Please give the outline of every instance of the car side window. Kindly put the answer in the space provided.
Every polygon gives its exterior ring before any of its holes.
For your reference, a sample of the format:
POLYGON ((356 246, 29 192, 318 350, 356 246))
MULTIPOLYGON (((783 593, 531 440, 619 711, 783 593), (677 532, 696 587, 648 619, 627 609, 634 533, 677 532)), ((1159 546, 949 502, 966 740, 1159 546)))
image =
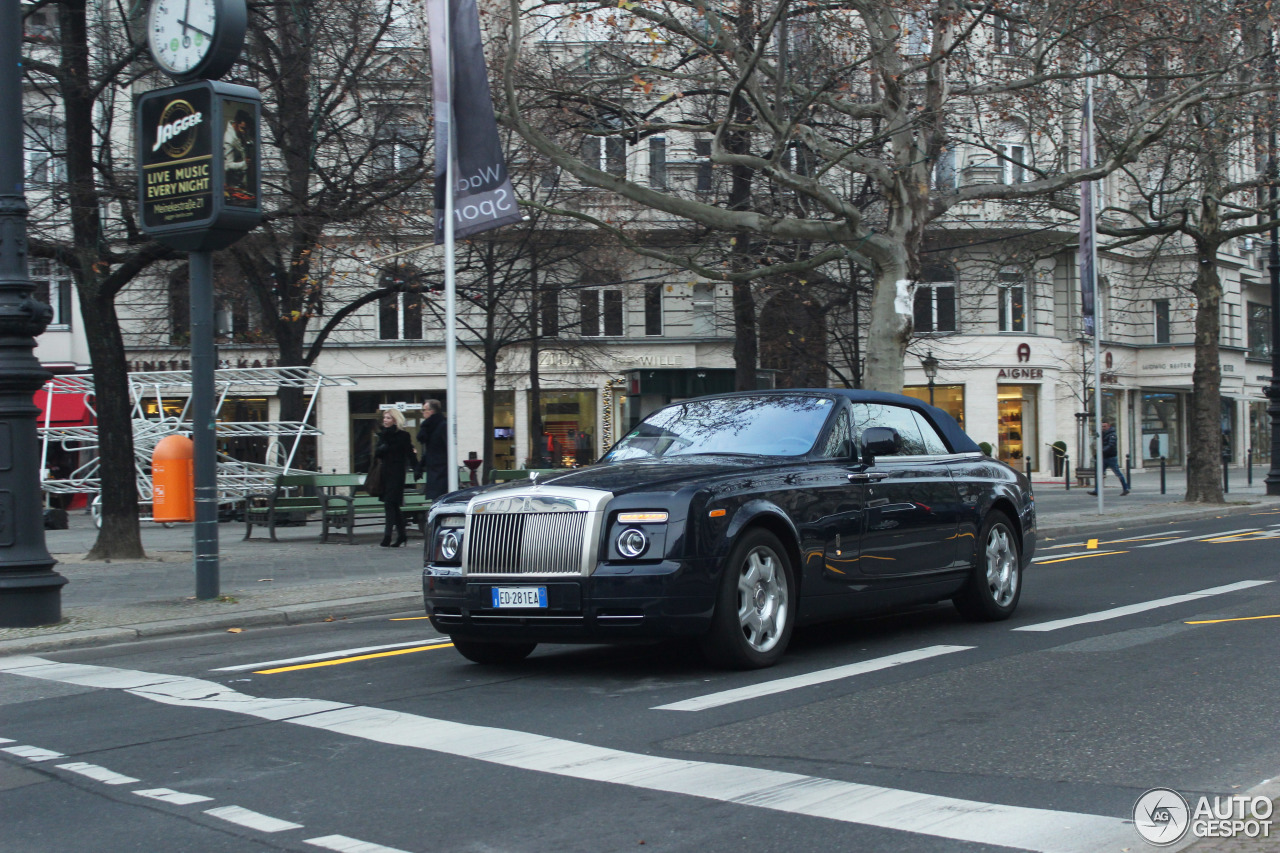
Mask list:
POLYGON ((854 403, 852 407, 853 413, 853 430, 860 446, 862 433, 869 427, 887 427, 896 430, 902 439, 901 449, 895 455, 926 455, 930 453, 922 436, 913 411, 905 408, 886 404, 854 403))
POLYGON ((919 412, 912 412, 923 439, 927 454, 933 455, 945 455, 949 453, 947 445, 932 423, 919 412))
POLYGON ((851 455, 852 447, 851 442, 852 436, 849 418, 847 411, 840 411, 823 447, 821 455, 825 458, 838 459, 846 459, 851 455))

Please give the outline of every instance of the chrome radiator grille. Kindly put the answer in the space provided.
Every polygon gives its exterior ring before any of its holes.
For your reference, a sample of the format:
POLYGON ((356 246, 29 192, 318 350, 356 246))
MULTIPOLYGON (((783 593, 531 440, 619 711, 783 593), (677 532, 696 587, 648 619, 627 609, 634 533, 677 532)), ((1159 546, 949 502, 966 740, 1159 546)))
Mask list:
POLYGON ((478 514, 472 517, 467 537, 466 570, 468 574, 508 574, 577 575, 583 572, 584 536, 587 528, 588 512, 570 512, 518 513, 496 513, 478 514))

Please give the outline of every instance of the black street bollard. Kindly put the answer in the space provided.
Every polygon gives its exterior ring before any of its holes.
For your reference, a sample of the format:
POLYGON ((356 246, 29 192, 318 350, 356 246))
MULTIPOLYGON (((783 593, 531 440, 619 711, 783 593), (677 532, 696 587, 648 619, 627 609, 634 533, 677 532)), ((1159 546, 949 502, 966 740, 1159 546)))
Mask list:
POLYGON ((1066 491, 1070 491, 1070 465, 1069 454, 1063 454, 1064 483, 1066 491))
POLYGON ((1247 451, 1247 485, 1252 486, 1253 482, 1253 449, 1251 446, 1247 451))
POLYGON ((1222 463, 1223 471, 1223 488, 1224 494, 1229 493, 1229 459, 1224 458, 1222 463))
POLYGON ((1132 485, 1132 455, 1126 452, 1125 475, 1125 481, 1131 485, 1132 485))
POLYGON ((1160 458, 1160 492, 1162 495, 1166 494, 1166 458, 1162 456, 1160 458))
POLYGON ((1029 455, 1025 460, 1025 473, 1029 481, 1032 475, 1032 463, 1029 455))

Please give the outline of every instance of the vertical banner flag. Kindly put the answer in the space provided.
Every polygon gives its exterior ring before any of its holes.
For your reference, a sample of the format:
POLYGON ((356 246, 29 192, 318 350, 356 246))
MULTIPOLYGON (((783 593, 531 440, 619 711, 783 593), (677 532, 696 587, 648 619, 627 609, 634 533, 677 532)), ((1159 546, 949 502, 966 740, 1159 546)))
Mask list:
MULTIPOLYGON (((1082 181, 1081 186, 1080 211, 1079 267, 1082 302, 1082 317, 1085 335, 1094 335, 1096 269, 1095 268, 1094 197, 1092 181, 1082 181)), ((1084 104, 1081 140, 1081 168, 1087 169, 1093 166, 1092 90, 1090 85, 1084 104)))
POLYGON ((432 66, 436 143, 435 222, 435 244, 444 243, 445 180, 454 180, 455 240, 522 220, 504 160, 496 124, 482 44, 476 0, 427 0, 432 66), (445 26, 450 26, 451 63, 445 47, 445 26), (449 150, 450 125, 457 148, 449 150), (451 73, 452 103, 447 82, 451 73))

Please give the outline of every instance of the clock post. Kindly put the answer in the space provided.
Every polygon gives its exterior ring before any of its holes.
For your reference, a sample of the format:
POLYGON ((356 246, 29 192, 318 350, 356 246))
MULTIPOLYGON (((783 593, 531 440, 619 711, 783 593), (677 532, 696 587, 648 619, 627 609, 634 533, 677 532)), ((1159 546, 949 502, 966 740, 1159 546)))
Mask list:
POLYGON ((217 81, 234 64, 243 46, 247 15, 245 0, 152 0, 147 19, 147 40, 156 65, 179 84, 140 95, 135 104, 138 174, 138 198, 142 232, 162 243, 189 254, 190 309, 195 505, 194 555, 197 599, 213 599, 219 595, 214 373, 215 368, 212 251, 229 246, 261 222, 259 139, 261 99, 256 89, 217 81))

